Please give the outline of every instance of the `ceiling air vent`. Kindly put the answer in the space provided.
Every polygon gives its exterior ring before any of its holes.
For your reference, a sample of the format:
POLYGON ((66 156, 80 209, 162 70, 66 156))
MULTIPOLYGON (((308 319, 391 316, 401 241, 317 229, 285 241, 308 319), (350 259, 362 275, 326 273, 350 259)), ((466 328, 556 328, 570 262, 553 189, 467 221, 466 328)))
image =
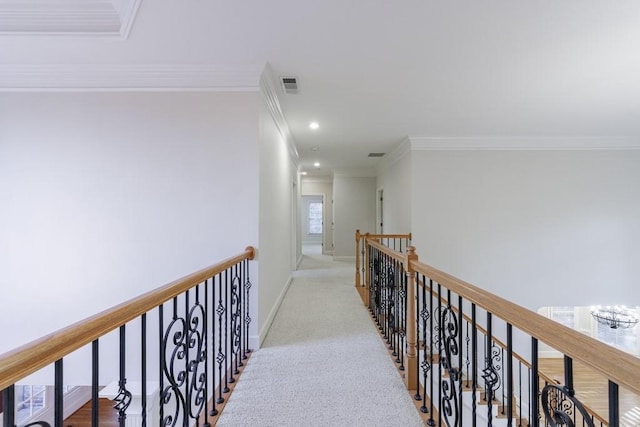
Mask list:
POLYGON ((368 154, 368 157, 377 158, 382 157, 386 154, 384 153, 373 152, 368 154))
POLYGON ((295 77, 281 77, 281 81, 285 94, 296 94, 298 93, 298 89, 297 78, 295 77))

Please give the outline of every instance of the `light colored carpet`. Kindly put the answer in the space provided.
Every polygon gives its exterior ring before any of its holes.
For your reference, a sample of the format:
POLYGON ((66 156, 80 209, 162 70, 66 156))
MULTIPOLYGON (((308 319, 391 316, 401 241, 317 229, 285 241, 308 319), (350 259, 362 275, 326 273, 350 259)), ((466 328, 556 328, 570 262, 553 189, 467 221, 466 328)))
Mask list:
POLYGON ((354 264, 334 262, 327 256, 311 254, 306 255, 282 304, 262 349, 254 353, 221 416, 217 426, 229 426, 422 426, 422 422, 354 286, 354 264))

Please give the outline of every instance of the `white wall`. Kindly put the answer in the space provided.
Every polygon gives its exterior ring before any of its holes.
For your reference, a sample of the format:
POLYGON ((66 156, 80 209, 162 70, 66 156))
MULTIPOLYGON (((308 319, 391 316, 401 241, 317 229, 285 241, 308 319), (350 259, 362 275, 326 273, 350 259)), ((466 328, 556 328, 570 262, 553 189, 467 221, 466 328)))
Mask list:
POLYGON ((260 211, 259 252, 260 267, 259 280, 259 299, 258 318, 260 343, 264 340, 273 319, 291 280, 292 260, 297 258, 296 249, 292 243, 295 239, 296 229, 291 225, 296 223, 299 213, 291 207, 299 196, 299 185, 296 166, 289 151, 288 142, 278 129, 267 107, 263 104, 260 111, 260 197, 259 201, 260 211))
POLYGON ((356 229, 365 230, 375 230, 375 211, 376 181, 375 177, 363 177, 335 176, 333 181, 334 199, 334 259, 355 258, 355 233, 356 229))
POLYGON ((332 180, 326 179, 322 180, 315 178, 302 178, 302 195, 322 195, 324 198, 323 215, 324 223, 323 250, 325 254, 333 254, 333 229, 332 231, 333 217, 332 201, 333 197, 333 185, 332 180))
MULTIPOLYGON (((3 93, 0 99, 0 285, 0 324, 3 330, 0 353, 177 278, 243 250, 248 245, 258 245, 258 93, 31 93, 15 94, 3 93)), ((257 288, 257 263, 252 263, 253 281, 257 288)))
MULTIPOLYGON (((410 153, 407 149, 399 158, 393 160, 393 163, 383 166, 377 178, 377 190, 382 189, 384 197, 383 204, 383 211, 384 233, 389 234, 403 234, 411 232, 412 192, 413 184, 411 180, 411 160, 410 153)), ((376 230, 360 230, 363 232, 376 232, 376 230)))
POLYGON ((640 151, 602 151, 413 151, 412 156, 413 206, 412 210, 413 240, 422 261, 532 309, 547 305, 582 305, 624 303, 637 306, 639 295, 637 280, 640 272, 640 151))

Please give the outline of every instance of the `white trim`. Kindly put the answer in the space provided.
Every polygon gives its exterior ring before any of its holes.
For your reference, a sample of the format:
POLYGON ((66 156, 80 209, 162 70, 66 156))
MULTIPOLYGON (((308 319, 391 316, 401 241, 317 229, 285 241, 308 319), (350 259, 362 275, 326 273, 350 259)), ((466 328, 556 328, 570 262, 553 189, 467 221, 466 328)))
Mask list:
POLYGON ((278 95, 278 87, 275 82, 272 70, 269 64, 266 64, 260 77, 260 90, 264 101, 280 133, 284 138, 296 170, 298 168, 300 158, 293 138, 281 107, 278 95))
POLYGON ((412 142, 408 136, 394 149, 384 157, 382 162, 378 165, 378 173, 380 174, 385 171, 389 169, 397 162, 406 156, 411 152, 412 146, 412 142))
POLYGON ((288 290, 293 280, 293 276, 290 276, 283 288, 275 303, 270 312, 264 324, 259 333, 259 347, 261 347, 269 331, 277 313, 288 290))
POLYGON ((339 177, 355 177, 353 178, 362 177, 376 177, 378 172, 374 169, 359 169, 361 170, 343 171, 338 171, 334 172, 333 176, 334 178, 339 177))
POLYGON ((123 40, 127 40, 128 39, 132 29, 140 7, 142 0, 129 0, 127 10, 122 18, 120 31, 120 35, 123 40))
POLYGON ((333 183, 333 176, 310 176, 306 175, 308 176, 301 176, 301 179, 302 183, 333 183))
POLYGON ((421 151, 434 150, 438 151, 473 150, 635 150, 640 149, 640 139, 621 136, 599 137, 584 136, 566 137, 559 136, 553 137, 517 136, 509 137, 498 136, 494 137, 408 137, 412 151, 421 151))
POLYGON ((174 65, 162 64, 128 65, 104 64, 65 65, 6 65, 0 68, 0 91, 165 91, 258 91, 261 68, 257 66, 235 67, 204 65, 174 65))
POLYGON ((96 36, 126 40, 130 33, 142 0, 126 0, 126 6, 123 14, 119 12, 112 0, 73 1, 65 0, 0 0, 0 35, 21 36, 96 36))

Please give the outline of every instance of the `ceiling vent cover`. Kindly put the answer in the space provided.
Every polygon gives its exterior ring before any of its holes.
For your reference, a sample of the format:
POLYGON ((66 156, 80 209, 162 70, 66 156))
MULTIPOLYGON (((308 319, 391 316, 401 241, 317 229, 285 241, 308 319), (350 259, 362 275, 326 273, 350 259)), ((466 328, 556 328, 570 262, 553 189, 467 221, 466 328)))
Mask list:
POLYGON ((377 158, 382 157, 386 154, 385 153, 373 152, 368 154, 368 157, 377 158))
POLYGON ((298 92, 298 87, 297 78, 295 77, 281 77, 281 81, 285 94, 297 94, 298 92))

